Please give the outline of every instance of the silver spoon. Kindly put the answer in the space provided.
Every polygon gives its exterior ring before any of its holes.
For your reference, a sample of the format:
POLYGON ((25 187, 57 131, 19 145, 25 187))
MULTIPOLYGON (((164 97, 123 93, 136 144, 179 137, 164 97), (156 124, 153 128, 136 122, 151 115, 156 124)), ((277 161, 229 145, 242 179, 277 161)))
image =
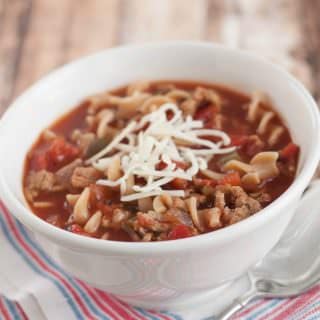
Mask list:
POLYGON ((310 186, 300 202, 295 215, 280 241, 264 259, 247 273, 244 277, 249 283, 249 289, 235 300, 221 312, 209 319, 227 320, 233 315, 253 300, 259 298, 283 298, 294 297, 304 293, 320 283, 320 259, 319 255, 320 251, 319 233, 320 223, 320 180, 316 180, 310 186))

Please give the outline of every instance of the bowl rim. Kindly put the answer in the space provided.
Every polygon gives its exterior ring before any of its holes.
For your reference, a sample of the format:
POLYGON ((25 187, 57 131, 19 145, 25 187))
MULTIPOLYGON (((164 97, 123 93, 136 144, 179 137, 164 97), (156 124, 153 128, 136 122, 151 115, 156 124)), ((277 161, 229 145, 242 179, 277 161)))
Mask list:
POLYGON ((211 232, 184 239, 146 243, 137 242, 109 241, 81 236, 53 226, 36 216, 27 206, 22 204, 11 190, 6 182, 0 165, 0 194, 2 201, 12 214, 31 229, 54 242, 81 250, 93 250, 99 253, 113 253, 135 255, 140 254, 157 255, 163 253, 185 252, 195 247, 204 249, 210 242, 220 243, 230 241, 264 224, 267 220, 272 218, 280 208, 284 208, 289 203, 294 201, 296 196, 301 194, 308 183, 317 167, 320 156, 320 118, 317 104, 309 93, 301 83, 281 67, 260 56, 244 50, 230 48, 223 45, 200 41, 165 41, 163 42, 152 42, 143 44, 125 45, 107 49, 98 52, 72 61, 56 69, 37 81, 12 102, 0 120, 0 133, 3 125, 7 123, 24 100, 35 90, 39 90, 53 79, 61 76, 64 72, 68 72, 84 62, 102 56, 117 52, 135 50, 142 50, 150 48, 186 46, 190 48, 204 48, 212 50, 218 50, 239 55, 259 63, 265 64, 268 68, 272 68, 283 76, 303 97, 314 120, 314 138, 312 144, 299 173, 288 189, 277 199, 256 214, 233 225, 211 232), (278 210, 272 209, 278 206, 278 210))

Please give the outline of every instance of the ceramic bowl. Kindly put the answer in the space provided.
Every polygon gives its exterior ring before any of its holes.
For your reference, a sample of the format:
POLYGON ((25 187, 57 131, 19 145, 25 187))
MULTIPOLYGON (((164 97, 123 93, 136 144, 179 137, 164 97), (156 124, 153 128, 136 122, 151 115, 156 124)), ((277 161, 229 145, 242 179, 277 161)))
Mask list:
POLYGON ((207 43, 171 42, 114 48, 86 57, 61 68, 39 81, 16 100, 2 118, 0 128, 0 196, 13 215, 31 231, 47 253, 72 275, 95 287, 105 290, 132 304, 149 308, 174 310, 195 304, 199 305, 211 291, 242 274, 269 252, 276 243, 290 221, 297 203, 315 171, 320 155, 319 116, 316 104, 304 87, 284 70, 252 54, 207 43), (191 238, 153 243, 130 243, 99 240, 80 236, 57 228, 41 220, 30 211, 23 196, 22 187, 23 164, 27 151, 43 129, 87 96, 104 90, 118 87, 139 79, 162 80, 191 80, 221 83, 248 93, 258 89, 267 93, 288 127, 294 140, 302 149, 297 176, 290 188, 271 204, 253 216, 226 228, 191 238))

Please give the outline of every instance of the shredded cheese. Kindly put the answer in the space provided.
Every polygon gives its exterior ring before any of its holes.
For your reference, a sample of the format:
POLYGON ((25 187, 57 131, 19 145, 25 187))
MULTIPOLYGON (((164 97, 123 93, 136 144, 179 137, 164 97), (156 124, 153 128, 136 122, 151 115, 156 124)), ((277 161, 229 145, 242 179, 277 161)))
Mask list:
POLYGON ((184 179, 190 181, 199 171, 207 169, 209 160, 215 155, 233 152, 236 147, 227 147, 230 143, 230 138, 224 131, 203 128, 203 123, 199 120, 193 120, 191 116, 184 117, 176 104, 172 103, 165 103, 155 111, 146 115, 139 120, 130 122, 113 140, 110 144, 88 160, 87 164, 92 164, 96 169, 105 172, 115 157, 120 157, 121 168, 123 175, 116 181, 105 179, 98 180, 97 184, 113 187, 120 187, 121 201, 132 201, 152 196, 160 195, 165 193, 174 196, 184 197, 185 190, 165 190, 161 188, 176 178, 184 179), (144 178, 146 184, 140 185, 136 184, 130 189, 131 194, 127 194, 127 178, 132 175, 135 177, 144 178), (213 142, 203 137, 214 136, 219 141, 213 142), (186 163, 185 170, 179 167, 178 162, 186 163), (164 164, 162 169, 157 168, 160 163, 164 164), (171 119, 167 117, 168 111, 172 114, 171 119))
POLYGON ((131 121, 127 126, 120 134, 113 139, 113 141, 102 150, 95 155, 89 159, 87 161, 88 164, 90 164, 95 161, 104 156, 114 149, 114 147, 116 147, 135 127, 136 126, 136 122, 135 121, 131 121))

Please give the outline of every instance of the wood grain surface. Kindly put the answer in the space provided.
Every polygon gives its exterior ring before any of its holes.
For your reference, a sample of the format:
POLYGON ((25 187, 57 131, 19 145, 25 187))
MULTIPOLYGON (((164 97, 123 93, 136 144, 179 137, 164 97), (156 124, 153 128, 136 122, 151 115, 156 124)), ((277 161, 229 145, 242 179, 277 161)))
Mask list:
POLYGON ((285 67, 299 78, 310 89, 318 100, 320 95, 320 21, 318 17, 320 10, 320 0, 141 0, 0 0, 0 114, 6 109, 12 100, 35 81, 54 68, 71 60, 102 49, 126 43, 181 39, 215 41, 234 47, 244 48, 261 54, 285 67))

